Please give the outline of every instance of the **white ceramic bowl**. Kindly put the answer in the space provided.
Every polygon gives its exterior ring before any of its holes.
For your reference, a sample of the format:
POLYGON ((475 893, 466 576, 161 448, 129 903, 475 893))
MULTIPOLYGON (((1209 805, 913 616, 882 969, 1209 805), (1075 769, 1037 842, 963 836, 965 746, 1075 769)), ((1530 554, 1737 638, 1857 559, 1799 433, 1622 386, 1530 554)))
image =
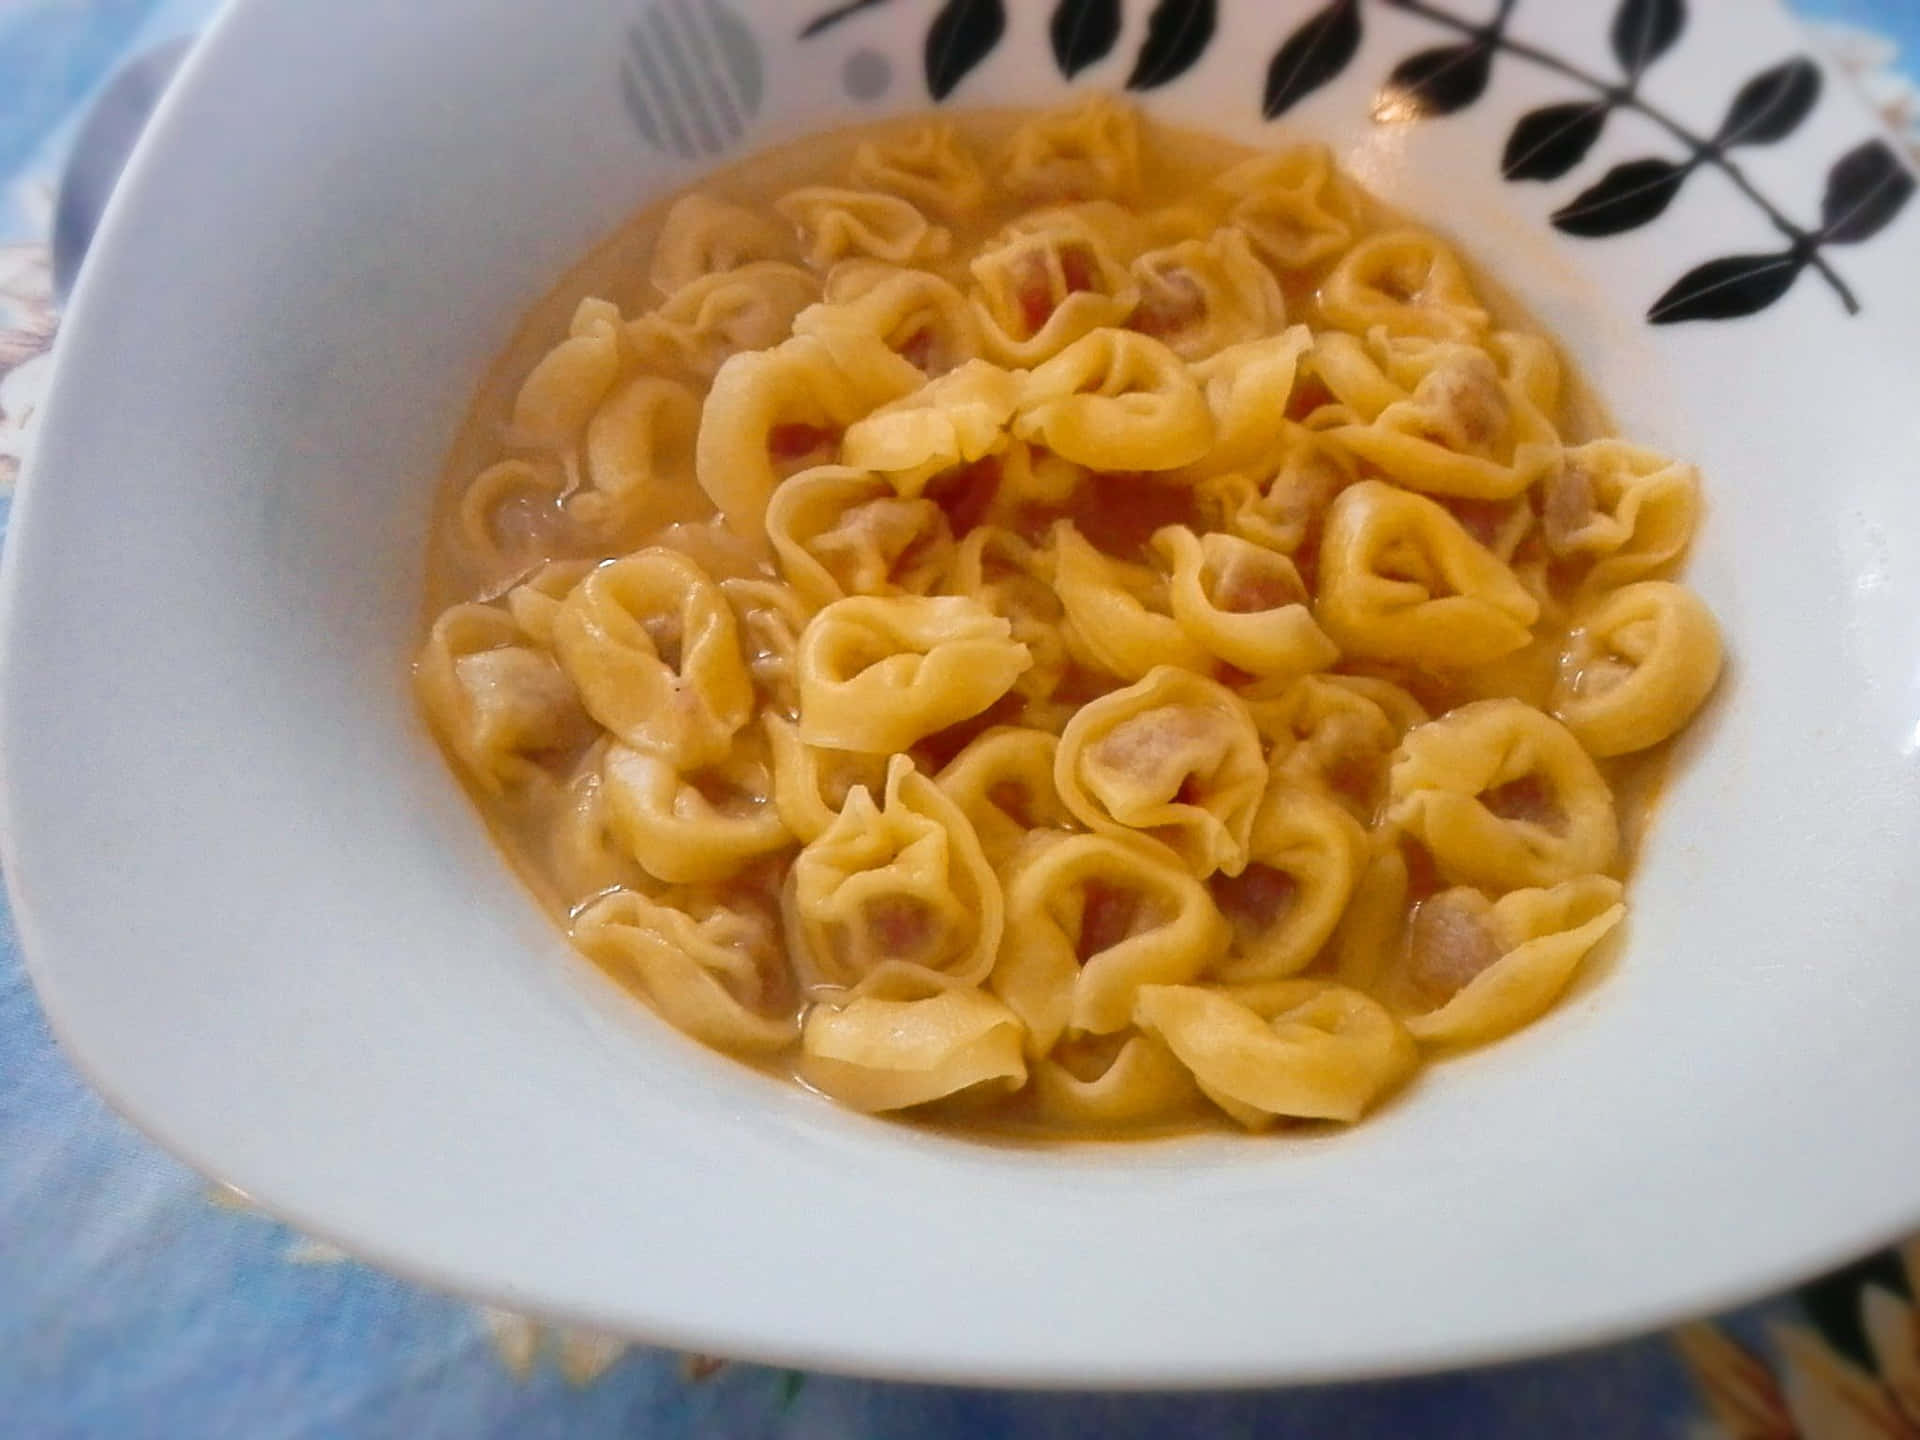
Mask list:
MULTIPOLYGON (((1920 285, 1920 217, 1894 174, 1819 251, 1862 312, 1816 272, 1761 268, 1701 305, 1785 295, 1747 320, 1648 325, 1647 307, 1683 273, 1713 257, 1782 249, 1781 234, 1709 160, 1654 222, 1604 240, 1559 235, 1546 218, 1619 161, 1685 152, 1644 115, 1614 113, 1592 152, 1556 181, 1503 181, 1499 158, 1521 113, 1585 93, 1524 54, 1459 55, 1428 98, 1458 101, 1485 68, 1484 94, 1446 118, 1376 123, 1377 91, 1401 59, 1460 38, 1442 21, 1372 0, 1323 12, 1319 40, 1272 59, 1309 8, 1230 0, 1210 45, 1130 0, 1117 41, 1075 83, 1117 86, 1137 71, 1155 113, 1236 136, 1321 135, 1381 194, 1455 232, 1557 331, 1632 433, 1703 464, 1711 509, 1690 574, 1724 621, 1734 663, 1671 788, 1636 883, 1629 942, 1566 1006, 1508 1043, 1429 1071, 1410 1095, 1352 1132, 1303 1142, 1215 1137, 1121 1146, 993 1148, 859 1117, 713 1056, 610 993, 513 882, 424 732, 406 688, 431 479, 472 386, 521 313, 568 263, 647 195, 691 177, 723 143, 645 87, 665 41, 645 0, 530 8, 521 0, 245 0, 224 13, 140 148, 87 269, 7 556, 4 709, 6 868, 31 965, 60 1039, 112 1102, 169 1148, 302 1227, 428 1282, 680 1346, 873 1373, 1015 1383, 1196 1384, 1299 1380, 1477 1361, 1600 1338, 1756 1292, 1920 1222, 1920 972, 1911 947, 1920 889, 1920 285), (1261 120, 1270 69, 1286 115, 1261 120)), ((1067 89, 1049 47, 1050 5, 1019 4, 992 47, 994 0, 873 5, 802 41, 818 4, 669 0, 670 22, 694 21, 744 122, 739 148, 927 102, 927 70, 953 103, 1049 102, 1067 89)), ((1742 81, 1805 48, 1771 4, 1700 0, 1641 88, 1683 126, 1712 132, 1742 81)), ((1735 155, 1754 194, 1814 229, 1832 163, 1876 132, 1833 76, 1792 133, 1735 155)), ((1524 0, 1505 37, 1604 77, 1617 68, 1600 8, 1524 0)), ((1878 163, 1870 152, 1834 181, 1842 203, 1878 163)))

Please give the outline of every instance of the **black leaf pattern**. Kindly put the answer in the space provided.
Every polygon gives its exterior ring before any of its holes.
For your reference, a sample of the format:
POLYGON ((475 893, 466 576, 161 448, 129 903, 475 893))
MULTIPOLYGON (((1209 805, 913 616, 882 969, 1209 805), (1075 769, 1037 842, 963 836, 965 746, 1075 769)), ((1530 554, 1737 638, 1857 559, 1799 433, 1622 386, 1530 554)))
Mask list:
POLYGON ((1868 141, 1841 157, 1830 170, 1823 200, 1821 240, 1836 243, 1856 243, 1866 240, 1884 228, 1910 200, 1916 187, 1915 177, 1883 140, 1868 141))
POLYGON ((1216 0, 1161 0, 1149 17, 1148 32, 1126 86, 1130 90, 1146 90, 1168 83, 1189 69, 1202 55, 1213 36, 1217 21, 1216 0))
POLYGON ((1121 0, 1060 0, 1051 20, 1049 31, 1054 56, 1063 76, 1069 79, 1107 56, 1118 39, 1122 22, 1121 0))
POLYGON ((1629 78, 1636 79, 1674 44, 1686 24, 1685 0, 1623 0, 1611 27, 1610 40, 1616 58, 1629 78))
POLYGON ((1796 57, 1752 77, 1736 95, 1715 137, 1715 142, 1726 147, 1745 144, 1772 144, 1784 139, 1804 121, 1819 99, 1822 81, 1818 67, 1805 57, 1796 57))
POLYGON ((1599 137, 1611 107, 1605 102, 1574 102, 1538 108, 1520 118, 1509 138, 1502 161, 1503 175, 1510 180, 1555 180, 1565 175, 1584 158, 1599 137))
POLYGON ((1723 257, 1702 264, 1687 272, 1654 303, 1647 316, 1654 325, 1699 320, 1726 320, 1752 315, 1779 300, 1792 285, 1809 258, 1791 250, 1782 253, 1723 257))
POLYGON ((1660 215, 1672 201, 1693 166, 1689 163, 1678 164, 1657 158, 1647 158, 1616 165, 1603 178, 1553 214, 1552 223, 1564 233, 1590 238, 1617 234, 1642 226, 1660 215))
POLYGON ((1267 72, 1263 109, 1266 120, 1275 119, 1309 94, 1330 82, 1346 69, 1359 49, 1363 32, 1358 0, 1336 0, 1298 26, 1274 55, 1267 72))
POLYGON ((1477 39, 1464 44, 1427 49, 1410 57, 1396 67, 1375 103, 1374 118, 1382 122, 1400 122, 1452 114, 1474 103, 1484 91, 1490 77, 1493 48, 1486 39, 1477 39))
POLYGON ((968 74, 989 55, 1004 35, 1006 20, 1003 0, 947 0, 927 31, 924 50, 925 75, 930 95, 937 101, 945 99, 968 74))

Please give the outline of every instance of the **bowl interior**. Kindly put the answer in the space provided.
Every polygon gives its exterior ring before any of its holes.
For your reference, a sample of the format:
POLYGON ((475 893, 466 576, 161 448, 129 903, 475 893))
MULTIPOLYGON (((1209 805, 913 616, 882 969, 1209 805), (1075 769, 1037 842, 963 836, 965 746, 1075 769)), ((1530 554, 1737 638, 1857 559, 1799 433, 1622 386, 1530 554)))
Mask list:
MULTIPOLYGON (((1662 804, 1621 953, 1555 1014, 1499 1047, 1433 1069, 1410 1094, 1354 1132, 1294 1144, 1205 1139, 1041 1149, 970 1143, 858 1117, 706 1053, 625 1000, 577 960, 499 859, 417 719, 406 684, 432 480, 471 391, 527 306, 632 207, 699 168, 646 144, 622 103, 617 60, 639 6, 558 6, 531 25, 519 0, 339 1, 250 0, 225 13, 129 170, 84 280, 9 555, 4 706, 6 867, 29 956, 55 1026, 88 1076, 161 1142, 301 1225, 429 1281, 688 1346, 868 1372, 983 1380, 1136 1384, 1302 1379, 1449 1363, 1588 1339, 1738 1296, 1877 1239, 1920 1215, 1920 1134, 1876 1116, 1920 1087, 1920 977, 1904 950, 1920 827, 1920 581, 1894 563, 1920 535, 1911 465, 1920 292, 1910 285, 1911 238, 1844 257, 1868 312, 1849 320, 1812 284, 1745 324, 1650 329, 1645 299, 1753 218, 1703 180, 1656 233, 1584 248, 1550 233, 1543 197, 1500 180, 1496 158, 1515 114, 1556 97, 1548 78, 1515 72, 1488 102, 1440 124, 1386 129, 1369 119, 1371 85, 1432 33, 1378 6, 1352 69, 1275 128, 1259 119, 1260 74, 1287 26, 1256 4, 1223 6, 1237 34, 1185 82, 1142 98, 1159 115, 1241 139, 1318 135, 1389 201, 1452 232, 1559 335, 1631 435, 1701 461, 1710 511, 1690 574, 1726 626, 1731 673, 1662 804)), ((814 42, 792 39, 814 6, 754 7, 768 65, 749 146, 922 104, 920 15, 889 6, 814 42), (884 59, 892 88, 863 107, 842 86, 857 51, 884 59)), ((968 78, 953 103, 1046 103, 1062 96, 1035 7, 1020 7, 999 55, 968 78)), ((1702 75, 1797 46, 1772 9, 1700 5, 1687 45, 1702 75)), ((1794 143, 1824 157, 1859 141, 1865 116, 1834 92, 1794 143)), ((1751 171, 1810 194, 1819 172, 1771 151, 1751 171)), ((1577 39, 1604 24, 1561 12, 1531 21, 1577 39)), ((1082 79, 1118 86, 1117 60, 1082 79)))

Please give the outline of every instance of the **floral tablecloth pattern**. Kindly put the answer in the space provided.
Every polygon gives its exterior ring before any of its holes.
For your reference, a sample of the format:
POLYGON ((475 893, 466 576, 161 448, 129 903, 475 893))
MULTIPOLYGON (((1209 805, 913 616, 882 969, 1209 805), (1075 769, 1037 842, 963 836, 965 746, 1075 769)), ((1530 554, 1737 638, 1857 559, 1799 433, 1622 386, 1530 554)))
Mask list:
MULTIPOLYGON (((1736 1440, 1920 1437, 1920 1240, 1726 1317, 1600 1350, 1493 1370, 1309 1390, 1138 1397, 979 1391, 881 1384, 681 1356, 536 1322, 417 1289, 288 1230, 164 1156, 108 1110, 78 1078, 50 1039, 3 913, 0 917, 0 1435, 29 1437, 370 1436, 779 1436, 783 1437, 1218 1436, 1726 1437, 1736 1440)), ((48 240, 61 165, 90 100, 128 60, 201 27, 211 0, 0 0, 0 523, 46 387, 58 325, 48 240)), ((1798 0, 1816 41, 1837 58, 1920 160, 1920 0, 1798 0)))

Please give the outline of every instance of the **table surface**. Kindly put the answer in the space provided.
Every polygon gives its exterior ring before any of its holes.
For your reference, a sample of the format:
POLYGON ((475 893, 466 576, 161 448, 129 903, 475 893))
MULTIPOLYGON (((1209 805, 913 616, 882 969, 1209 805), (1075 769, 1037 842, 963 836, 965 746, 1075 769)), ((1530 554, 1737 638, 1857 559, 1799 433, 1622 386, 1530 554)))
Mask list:
MULTIPOLYGON (((1831 1440, 1920 1436, 1920 1240, 1736 1313, 1601 1350, 1493 1370, 1312 1390, 1170 1396, 1040 1395, 878 1384, 677 1355, 481 1308, 407 1285, 280 1226, 155 1150, 84 1087, 51 1041, 0 908, 0 1433, 28 1436, 726 1436, 1221 1435, 1645 1436, 1831 1440)), ((213 0, 0 0, 0 524, 48 377, 58 324, 48 240, 59 178, 74 135, 95 96, 133 60, 204 25, 213 0)), ((1920 157, 1920 0, 1796 0, 1817 43, 1836 55, 1920 157)))

